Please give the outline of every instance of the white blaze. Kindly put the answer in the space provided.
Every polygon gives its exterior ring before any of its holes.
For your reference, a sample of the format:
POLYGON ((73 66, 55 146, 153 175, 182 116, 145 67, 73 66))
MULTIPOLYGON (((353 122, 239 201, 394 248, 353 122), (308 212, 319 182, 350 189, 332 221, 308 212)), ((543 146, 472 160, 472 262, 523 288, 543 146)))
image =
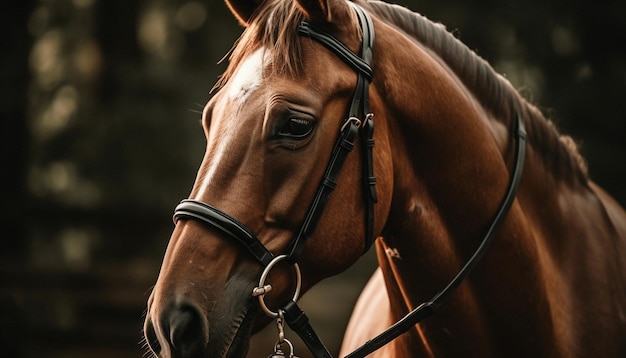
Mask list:
POLYGON ((262 81, 263 76, 264 58, 264 51, 262 48, 257 50, 242 62, 235 72, 233 76, 229 81, 227 85, 227 94, 230 99, 236 101, 240 106, 249 97, 251 93, 259 87, 262 81))

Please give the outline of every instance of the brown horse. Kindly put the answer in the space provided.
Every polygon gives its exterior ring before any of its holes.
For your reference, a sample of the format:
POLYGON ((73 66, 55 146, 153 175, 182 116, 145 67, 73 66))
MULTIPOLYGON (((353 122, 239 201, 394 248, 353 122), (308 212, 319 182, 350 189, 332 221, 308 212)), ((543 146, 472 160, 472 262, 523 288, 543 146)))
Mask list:
POLYGON ((356 150, 347 156, 335 183, 324 182, 328 162, 333 160, 338 134, 366 120, 346 120, 346 113, 369 64, 354 65, 301 30, 303 21, 337 39, 354 53, 363 53, 367 36, 360 13, 345 0, 227 0, 227 4, 246 29, 234 49, 229 66, 202 115, 207 148, 188 202, 177 208, 175 226, 157 282, 149 301, 144 335, 153 352, 160 357, 243 357, 251 334, 270 322, 252 294, 253 290, 273 314, 290 301, 299 283, 304 292, 322 279, 344 271, 360 257, 367 245, 368 230, 372 231, 380 265, 357 304, 342 347, 345 355, 445 288, 475 252, 501 204, 514 172, 516 147, 513 135, 518 113, 526 129, 528 145, 520 187, 490 247, 471 275, 451 294, 440 310, 373 354, 383 357, 626 357, 626 212, 588 177, 585 165, 570 137, 561 136, 547 120, 486 63, 439 26, 403 8, 375 1, 358 3, 372 19, 375 36, 368 99, 376 125, 373 154, 377 201, 370 216, 368 193, 363 190, 368 139, 356 138, 356 150), (335 187, 315 223, 298 244, 294 244, 323 185, 335 187), (263 273, 273 290, 266 295, 259 278, 263 273), (282 253, 291 253, 284 262, 269 261, 282 253), (301 281, 292 273, 301 271, 301 281))

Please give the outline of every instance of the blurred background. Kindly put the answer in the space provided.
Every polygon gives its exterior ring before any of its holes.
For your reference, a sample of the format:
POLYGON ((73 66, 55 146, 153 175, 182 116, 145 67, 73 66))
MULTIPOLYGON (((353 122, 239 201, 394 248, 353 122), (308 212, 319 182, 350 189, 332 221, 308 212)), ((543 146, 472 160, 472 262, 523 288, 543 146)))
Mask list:
MULTIPOLYGON (((26 0, 0 2, 0 82, 0 170, 1 176, 0 217, 2 244, 0 251, 0 344, 3 357, 141 357, 144 353, 140 341, 145 303, 156 278, 172 227, 171 210, 189 192, 204 150, 204 138, 198 123, 208 92, 226 65, 218 63, 242 31, 221 1, 169 0, 26 0)), ((484 0, 396 1, 446 25, 453 33, 505 75, 531 101, 539 105, 563 133, 570 133, 581 145, 581 151, 588 160, 591 176, 624 204, 626 200, 626 43, 626 2, 619 0, 484 0)), ((312 291, 303 303, 317 330, 333 351, 337 350, 354 300, 376 263, 370 253, 355 268, 312 291)), ((268 355, 275 339, 274 326, 254 340, 251 357, 268 355)), ((295 351, 306 358, 304 348, 295 351)))

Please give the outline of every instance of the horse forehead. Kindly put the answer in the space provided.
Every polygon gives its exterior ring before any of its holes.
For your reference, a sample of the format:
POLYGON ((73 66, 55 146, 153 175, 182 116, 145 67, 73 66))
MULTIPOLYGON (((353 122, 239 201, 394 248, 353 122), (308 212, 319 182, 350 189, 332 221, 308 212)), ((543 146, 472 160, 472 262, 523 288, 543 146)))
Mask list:
POLYGON ((242 61, 240 65, 237 68, 233 76, 229 81, 227 87, 227 95, 228 99, 239 106, 240 106, 248 99, 251 94, 261 86, 263 78, 264 69, 268 64, 266 52, 263 48, 259 48, 242 61))

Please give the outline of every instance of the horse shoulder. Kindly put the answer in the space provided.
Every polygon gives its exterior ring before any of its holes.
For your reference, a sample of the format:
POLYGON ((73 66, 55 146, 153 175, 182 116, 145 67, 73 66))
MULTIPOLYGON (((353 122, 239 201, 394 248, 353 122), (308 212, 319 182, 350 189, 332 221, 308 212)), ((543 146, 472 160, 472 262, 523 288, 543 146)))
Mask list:
MULTIPOLYGON (((341 357, 345 356, 388 328, 391 323, 390 318, 390 304, 381 269, 379 267, 371 277, 360 295, 353 311, 345 333, 340 353, 341 357)), ((392 350, 394 345, 388 344, 371 355, 374 357, 387 357, 394 356, 392 350)))

